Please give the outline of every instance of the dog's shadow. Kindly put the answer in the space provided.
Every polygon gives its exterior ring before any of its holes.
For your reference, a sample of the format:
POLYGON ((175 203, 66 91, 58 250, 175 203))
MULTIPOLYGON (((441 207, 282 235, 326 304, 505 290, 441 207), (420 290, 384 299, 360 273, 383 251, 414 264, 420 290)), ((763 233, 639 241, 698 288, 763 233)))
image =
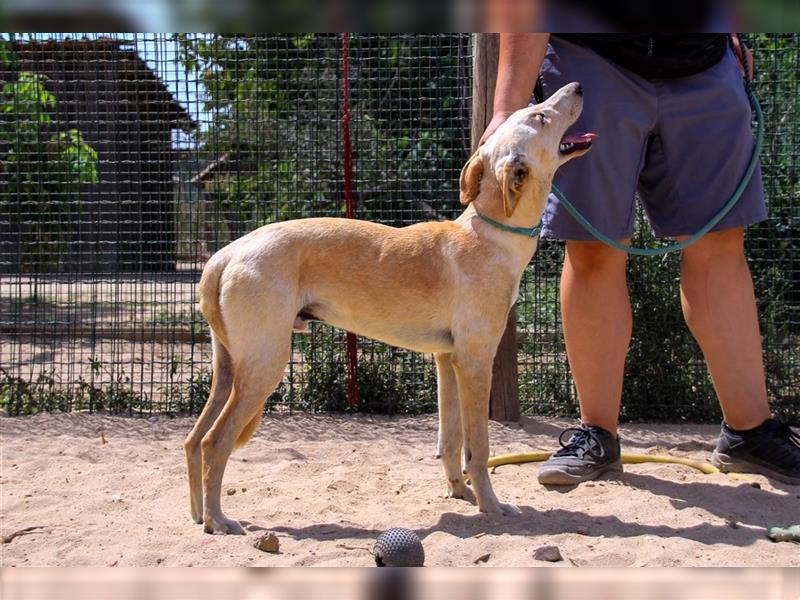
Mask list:
POLYGON ((251 522, 246 520, 240 520, 239 522, 242 527, 248 532, 253 533, 257 533, 261 532, 272 531, 272 529, 251 522))
MULTIPOLYGON (((695 482, 674 482, 643 474, 626 473, 616 481, 623 485, 629 485, 651 494, 668 497, 677 511, 691 506, 704 509, 713 516, 706 521, 689 527, 648 524, 625 520, 616 515, 591 515, 584 512, 565 509, 536 510, 533 506, 520 506, 521 514, 514 516, 490 516, 479 513, 467 515, 453 512, 443 513, 436 524, 414 530, 422 539, 435 532, 445 532, 459 538, 468 538, 483 535, 551 536, 570 532, 571 527, 579 530, 572 532, 591 537, 627 538, 648 535, 665 538, 679 537, 711 545, 724 538, 726 543, 739 546, 748 546, 764 537, 766 527, 791 519, 796 510, 798 487, 780 486, 776 492, 754 488, 746 484, 733 488, 715 483, 695 482), (756 494, 760 510, 751 513, 740 501, 743 494, 756 494)), ((373 539, 381 532, 375 529, 332 523, 325 523, 299 527, 276 526, 270 529, 298 539, 332 540, 341 539, 373 539)), ((568 494, 575 486, 557 490, 565 495, 565 505, 569 504, 568 494)))

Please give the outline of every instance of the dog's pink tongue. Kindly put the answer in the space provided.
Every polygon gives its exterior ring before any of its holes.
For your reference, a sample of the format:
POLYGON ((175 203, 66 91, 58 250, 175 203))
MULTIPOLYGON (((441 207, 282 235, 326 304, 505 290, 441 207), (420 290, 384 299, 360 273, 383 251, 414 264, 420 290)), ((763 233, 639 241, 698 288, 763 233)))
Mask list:
POLYGON ((562 144, 570 143, 575 144, 581 144, 588 143, 597 138, 598 136, 597 134, 589 132, 580 132, 565 136, 561 141, 562 144))

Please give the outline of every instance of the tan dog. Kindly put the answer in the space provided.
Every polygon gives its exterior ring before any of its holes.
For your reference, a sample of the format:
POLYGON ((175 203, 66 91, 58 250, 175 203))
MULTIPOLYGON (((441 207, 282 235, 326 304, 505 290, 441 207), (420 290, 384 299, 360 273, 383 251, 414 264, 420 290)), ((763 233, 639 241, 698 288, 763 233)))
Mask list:
POLYGON ((304 329, 312 318, 393 345, 434 354, 438 372, 439 431, 438 448, 451 496, 462 497, 469 492, 463 475, 469 476, 480 511, 496 515, 520 512, 514 506, 498 502, 488 477, 488 408, 493 359, 524 270, 535 252, 538 238, 505 231, 479 217, 479 213, 509 226, 530 227, 540 222, 555 170, 566 161, 587 151, 592 134, 561 139, 582 110, 582 91, 576 82, 563 87, 546 102, 515 112, 468 161, 460 176, 460 200, 467 210, 454 222, 432 222, 397 228, 362 221, 330 218, 305 219, 266 225, 222 248, 208 261, 199 284, 200 308, 212 328, 213 378, 209 400, 184 445, 187 457, 192 518, 213 533, 244 533, 239 523, 224 516, 220 504, 221 481, 230 452, 246 443, 260 422, 265 400, 282 378, 290 354, 292 329, 304 329))

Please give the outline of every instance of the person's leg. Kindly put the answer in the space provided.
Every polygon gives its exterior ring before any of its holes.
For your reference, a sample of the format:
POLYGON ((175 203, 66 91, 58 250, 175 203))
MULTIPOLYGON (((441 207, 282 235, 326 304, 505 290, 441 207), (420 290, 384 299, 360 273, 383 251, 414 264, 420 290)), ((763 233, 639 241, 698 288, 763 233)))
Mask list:
POLYGON ((581 420, 588 425, 602 428, 616 436, 623 382, 624 365, 632 331, 632 316, 626 280, 626 254, 601 243, 571 240, 567 242, 561 281, 561 306, 564 334, 570 369, 577 389, 581 410, 581 420))
MULTIPOLYGON (((631 335, 631 311, 626 282, 626 255, 597 242, 560 204, 552 193, 544 219, 543 236, 568 240, 561 280, 561 306, 568 358, 580 401, 583 423, 562 433, 559 439, 561 446, 539 469, 538 481, 548 485, 568 485, 595 478, 607 471, 621 471, 619 439, 616 434, 625 359, 631 335)), ((573 162, 565 165, 556 172, 555 184, 587 219, 604 234, 614 239, 629 239, 634 229, 636 184, 643 165, 647 144, 657 118, 658 105, 656 84, 632 74, 588 49, 551 35, 551 44, 544 61, 541 76, 545 97, 569 81, 581 81, 587 101, 574 130, 593 131, 599 135, 595 145, 576 168, 573 162)))
POLYGON ((539 470, 538 479, 540 483, 550 485, 568 485, 595 478, 608 471, 621 471, 620 449, 617 431, 625 360, 632 332, 632 317, 626 281, 626 254, 596 242, 569 240, 567 244, 561 280, 561 304, 563 327, 569 364, 579 397, 582 425, 565 431, 574 433, 566 443, 560 439, 562 446, 539 470))
MULTIPOLYGON (((683 251, 681 274, 681 296, 686 321, 704 353, 725 417, 711 462, 723 471, 758 473, 800 486, 800 435, 769 415, 759 327, 752 283, 743 250, 743 227, 768 218, 760 172, 758 166, 735 205, 717 224, 714 231, 683 251)), ((730 51, 716 66, 694 76, 676 79, 659 87, 657 125, 649 142, 638 190, 656 236, 684 238, 707 224, 736 189, 752 156, 751 130, 752 112, 735 59, 730 51)))
POLYGON ((751 276, 744 256, 742 228, 732 228, 710 233, 683 251, 681 267, 681 300, 686 321, 704 353, 725 418, 716 448, 712 455, 712 463, 723 471, 758 473, 800 486, 800 436, 785 425, 771 418, 767 395, 757 312, 751 276))
POLYGON ((752 429, 770 418, 762 355, 762 347, 753 284, 744 253, 744 233, 742 227, 710 233, 683 251, 681 266, 681 302, 686 323, 699 344, 708 365, 726 422, 735 429, 742 430, 752 429))

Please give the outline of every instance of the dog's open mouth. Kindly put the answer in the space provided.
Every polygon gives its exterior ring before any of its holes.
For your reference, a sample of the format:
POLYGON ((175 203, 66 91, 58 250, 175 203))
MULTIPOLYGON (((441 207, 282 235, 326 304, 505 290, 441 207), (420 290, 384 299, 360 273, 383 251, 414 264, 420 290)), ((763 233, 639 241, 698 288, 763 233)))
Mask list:
POLYGON ((590 133, 583 132, 573 134, 565 135, 560 142, 559 149, 560 154, 564 155, 568 155, 580 150, 584 150, 590 148, 593 140, 598 137, 596 133, 590 133))

